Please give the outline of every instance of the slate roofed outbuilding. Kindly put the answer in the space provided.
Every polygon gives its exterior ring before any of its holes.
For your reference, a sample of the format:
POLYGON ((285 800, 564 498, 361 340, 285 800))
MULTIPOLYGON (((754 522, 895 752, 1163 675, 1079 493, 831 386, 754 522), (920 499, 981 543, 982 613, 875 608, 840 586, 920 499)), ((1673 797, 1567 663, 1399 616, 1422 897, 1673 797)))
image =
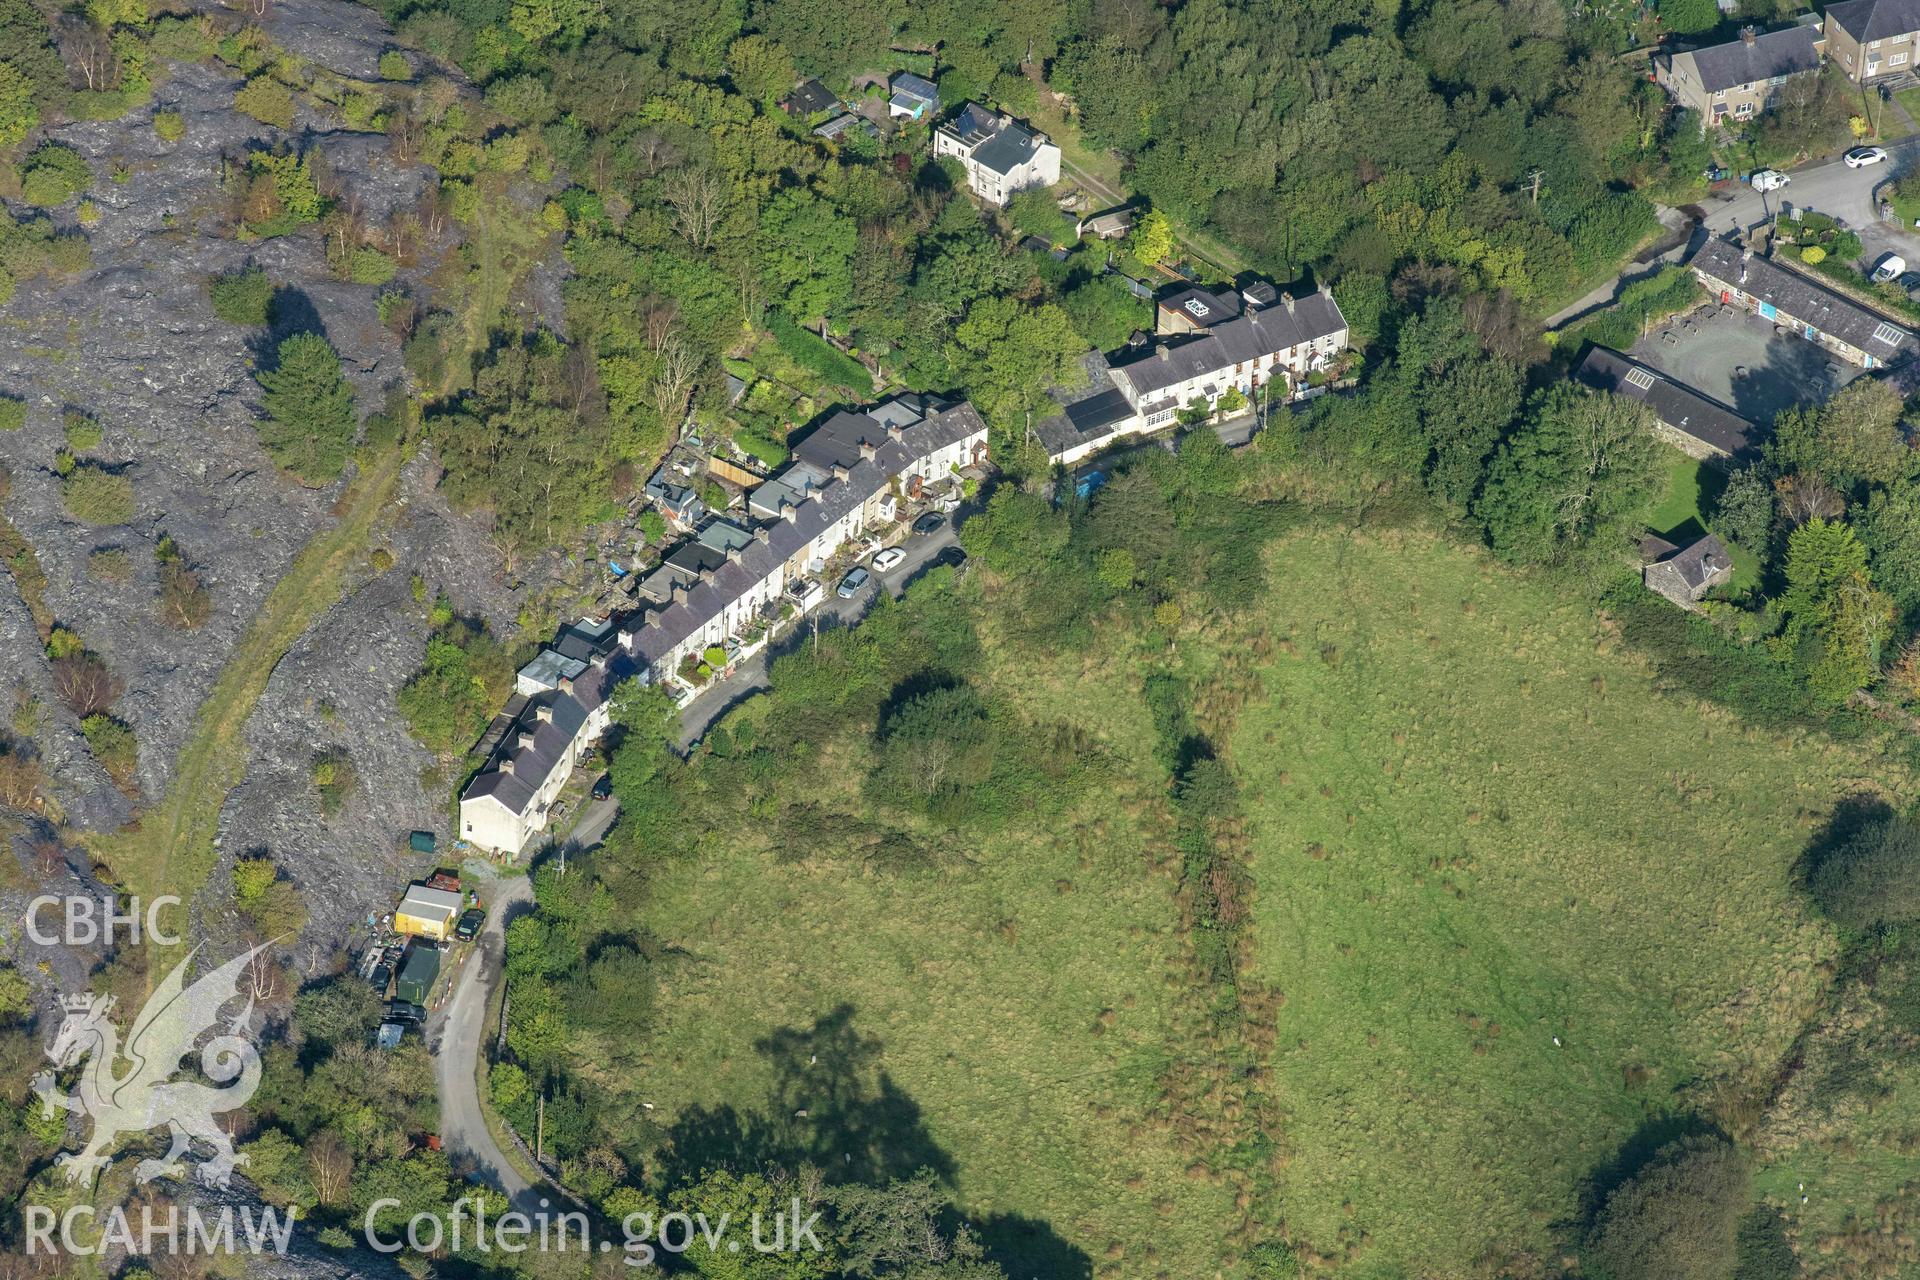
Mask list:
POLYGON ((782 102, 782 106, 791 114, 804 117, 833 108, 839 99, 817 79, 808 79, 795 87, 782 102))
POLYGON ((1825 20, 1836 23, 1859 42, 1864 43, 1920 30, 1920 0, 1841 0, 1825 9, 1825 20))
POLYGON ((1610 349, 1597 346, 1592 348, 1580 365, 1577 377, 1586 385, 1644 403, 1662 423, 1675 430, 1699 440, 1731 458, 1744 455, 1757 443, 1757 426, 1720 403, 1650 367, 1610 349))
POLYGON ((892 77, 890 88, 894 94, 905 94, 924 102, 933 102, 937 100, 938 94, 936 86, 924 77, 908 71, 900 71, 892 77))
POLYGON ((1774 308, 1778 313, 1833 337, 1887 365, 1897 362, 1915 351, 1915 335, 1871 309, 1819 286, 1803 276, 1756 255, 1747 254, 1735 243, 1715 238, 1703 245, 1691 262, 1696 270, 1774 308))
POLYGON ((1795 26, 1758 35, 1750 42, 1743 38, 1691 51, 1697 71, 1706 90, 1714 92, 1744 85, 1764 83, 1773 78, 1817 70, 1820 64, 1819 31, 1812 26, 1795 26))

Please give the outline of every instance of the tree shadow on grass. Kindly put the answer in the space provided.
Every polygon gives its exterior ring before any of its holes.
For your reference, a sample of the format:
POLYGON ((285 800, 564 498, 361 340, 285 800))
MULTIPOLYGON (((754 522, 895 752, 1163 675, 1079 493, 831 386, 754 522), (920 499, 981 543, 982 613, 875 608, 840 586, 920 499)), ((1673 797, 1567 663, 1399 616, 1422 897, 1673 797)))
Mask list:
POLYGON ((1791 869, 1792 883, 1803 889, 1811 877, 1828 858, 1848 844, 1866 828, 1894 817, 1894 812, 1879 796, 1869 793, 1860 793, 1842 799, 1791 869))
MULTIPOLYGON (((692 1108, 668 1130, 657 1168, 666 1186, 683 1185, 716 1168, 745 1172, 812 1165, 830 1183, 880 1185, 927 1170, 949 1184, 958 1168, 951 1156, 932 1139, 919 1106, 882 1069, 882 1041, 855 1029, 853 1006, 844 1003, 806 1027, 783 1027, 755 1043, 755 1050, 771 1067, 773 1079, 764 1103, 753 1111, 727 1105, 692 1108)), ((1073 1280, 1092 1276, 1091 1260, 1042 1221, 1008 1214, 968 1220, 989 1254, 1013 1277, 1036 1276, 1073 1280)))
POLYGON ((707 1169, 726 1168, 748 1171, 771 1165, 793 1168, 806 1163, 818 1168, 830 1182, 882 1183, 926 1168, 949 1180, 956 1166, 926 1130, 918 1104, 898 1088, 880 1065, 882 1042, 855 1029, 852 1006, 843 1004, 805 1028, 784 1027, 755 1043, 755 1050, 770 1065, 774 1079, 763 1105, 746 1113, 728 1104, 690 1109, 669 1131, 662 1172, 669 1183, 694 1179, 707 1169))

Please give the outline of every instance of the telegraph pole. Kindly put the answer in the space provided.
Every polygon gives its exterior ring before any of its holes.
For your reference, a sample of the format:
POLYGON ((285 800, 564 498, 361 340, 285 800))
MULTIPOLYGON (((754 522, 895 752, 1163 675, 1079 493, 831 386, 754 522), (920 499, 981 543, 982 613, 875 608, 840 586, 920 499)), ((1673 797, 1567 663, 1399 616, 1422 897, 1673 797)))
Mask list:
POLYGON ((1541 186, 1545 175, 1542 169, 1533 168, 1526 177, 1531 189, 1531 202, 1537 205, 1541 186))

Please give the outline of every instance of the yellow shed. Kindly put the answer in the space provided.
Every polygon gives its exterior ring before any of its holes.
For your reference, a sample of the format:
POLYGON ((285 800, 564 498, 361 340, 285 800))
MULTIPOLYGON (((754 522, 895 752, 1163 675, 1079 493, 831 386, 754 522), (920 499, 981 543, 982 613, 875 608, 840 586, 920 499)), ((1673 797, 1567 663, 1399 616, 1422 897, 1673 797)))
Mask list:
POLYGON ((415 883, 410 885, 395 915, 395 930, 404 935, 416 935, 439 941, 447 940, 462 909, 463 901, 459 893, 415 883))

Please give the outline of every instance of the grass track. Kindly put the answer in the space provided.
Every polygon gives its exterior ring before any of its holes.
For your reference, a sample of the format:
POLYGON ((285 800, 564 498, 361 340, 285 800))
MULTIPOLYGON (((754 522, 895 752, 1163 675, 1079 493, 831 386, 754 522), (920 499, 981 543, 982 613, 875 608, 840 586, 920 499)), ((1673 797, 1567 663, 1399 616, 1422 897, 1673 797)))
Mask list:
POLYGON ((248 759, 243 730, 280 660, 298 639, 346 594, 352 569, 363 560, 371 533, 390 502, 405 457, 396 450, 359 473, 343 495, 338 522, 309 540, 271 592, 224 665, 177 758, 172 781, 163 800, 133 827, 97 841, 95 849, 130 891, 149 898, 169 892, 189 901, 202 887, 217 862, 214 840, 225 799, 243 777, 248 759))

